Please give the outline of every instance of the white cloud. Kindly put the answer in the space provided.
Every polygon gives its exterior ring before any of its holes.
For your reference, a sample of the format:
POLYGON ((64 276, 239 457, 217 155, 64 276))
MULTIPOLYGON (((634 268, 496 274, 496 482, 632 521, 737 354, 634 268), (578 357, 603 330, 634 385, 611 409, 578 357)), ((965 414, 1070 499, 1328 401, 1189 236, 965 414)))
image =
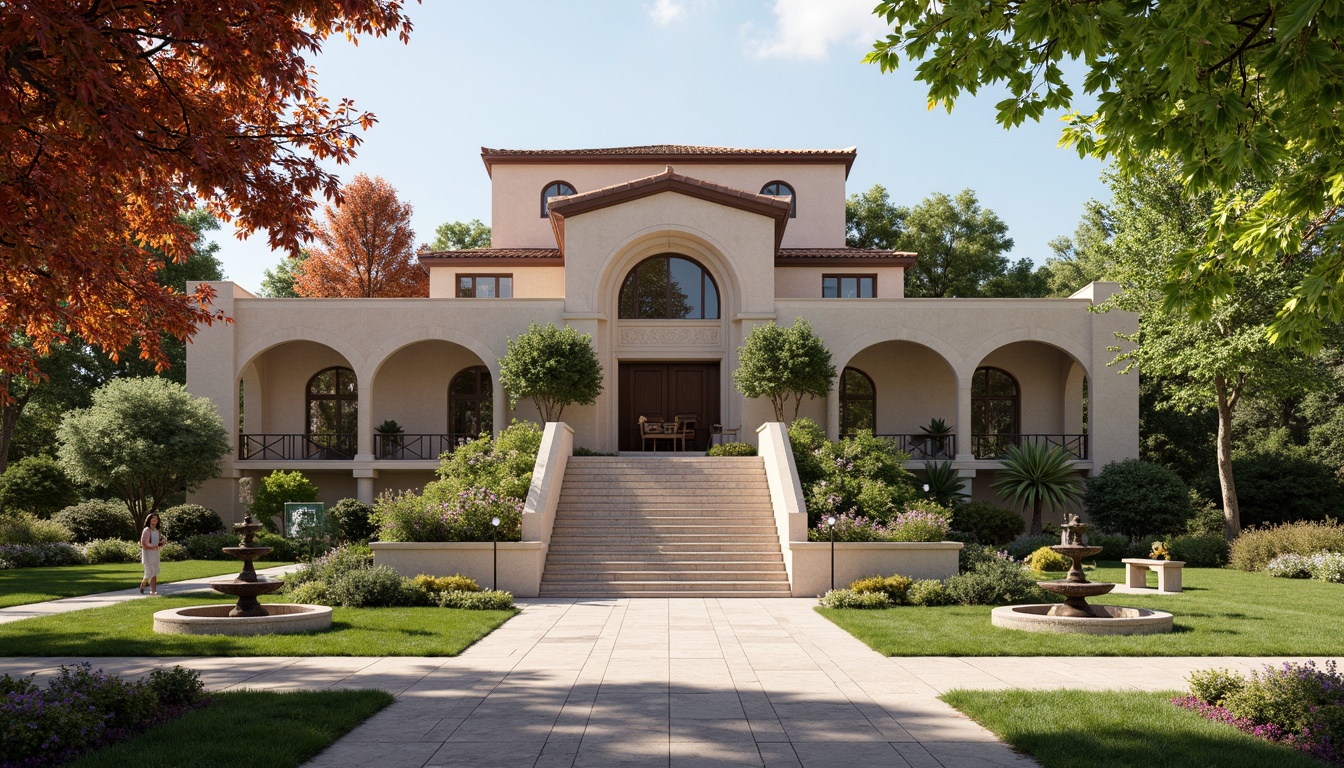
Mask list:
POLYGON ((661 26, 665 26, 685 16, 687 12, 686 2, 682 0, 656 0, 652 6, 647 7, 647 11, 654 22, 661 26))
POLYGON ((883 20, 873 14, 874 0, 776 0, 773 10, 775 25, 771 33, 763 39, 752 37, 748 29, 748 51, 761 58, 782 57, 786 58, 825 59, 832 44, 849 45, 865 48, 889 31, 883 20))

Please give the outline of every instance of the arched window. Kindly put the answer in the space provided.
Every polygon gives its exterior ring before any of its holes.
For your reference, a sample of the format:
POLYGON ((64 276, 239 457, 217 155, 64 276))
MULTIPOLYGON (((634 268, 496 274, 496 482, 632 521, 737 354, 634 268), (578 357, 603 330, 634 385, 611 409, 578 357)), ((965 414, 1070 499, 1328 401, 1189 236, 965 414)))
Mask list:
POLYGON ((490 432, 493 427, 493 390, 489 369, 483 365, 464 369, 455 375, 451 381, 448 389, 449 407, 449 429, 451 441, 455 444, 461 439, 473 440, 483 432, 490 432))
POLYGON ((792 186, 785 182, 777 180, 768 183, 763 186, 760 192, 761 195, 774 196, 786 196, 790 198, 791 205, 790 212, 790 218, 796 218, 797 208, 797 199, 796 194, 792 186))
POLYGON ((620 294, 618 315, 620 319, 718 319, 720 308, 716 284, 708 272, 696 262, 681 256, 670 254, 660 254, 646 259, 634 267, 624 280, 620 294))
POLYGON ((306 390, 307 431, 310 455, 304 458, 354 458, 358 428, 357 399, 357 381, 353 370, 342 367, 332 367, 320 371, 309 380, 306 390))
POLYGON ((993 458, 1001 454, 1007 446, 1015 442, 1020 431, 1020 389, 1015 379, 1008 372, 992 367, 980 367, 974 372, 971 395, 972 437, 975 444, 975 455, 979 458, 993 458))
POLYGON ((875 433, 876 391, 872 379, 864 372, 858 369, 847 367, 842 372, 840 383, 840 434, 851 435, 864 430, 875 433))
POLYGON ((548 199, 552 197, 573 195, 577 192, 572 185, 564 181, 554 181, 546 186, 541 193, 540 206, 540 214, 541 218, 548 218, 548 199))

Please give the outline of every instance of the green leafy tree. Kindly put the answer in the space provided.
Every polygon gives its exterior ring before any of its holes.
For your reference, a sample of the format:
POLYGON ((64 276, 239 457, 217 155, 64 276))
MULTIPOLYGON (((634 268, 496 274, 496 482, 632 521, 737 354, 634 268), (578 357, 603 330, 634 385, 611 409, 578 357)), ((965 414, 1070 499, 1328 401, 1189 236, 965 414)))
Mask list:
POLYGON ((748 398, 766 397, 771 401, 777 421, 785 421, 785 408, 789 400, 793 402, 793 419, 797 419, 802 397, 826 397, 833 386, 837 373, 829 351, 822 340, 814 334, 809 322, 799 316, 792 326, 787 328, 771 323, 753 328, 739 350, 739 367, 733 373, 734 383, 738 391, 748 398))
POLYGON ((38 455, 24 458, 6 469, 0 476, 0 512, 30 512, 42 518, 47 518, 67 506, 75 504, 79 501, 79 494, 70 479, 55 460, 48 456, 38 455))
POLYGON ((1009 264, 1005 253, 1013 247, 1013 240, 1007 236, 1007 225, 992 211, 981 208, 973 190, 965 189, 955 197, 936 192, 908 210, 902 208, 904 228, 896 242, 898 250, 917 252, 918 258, 906 274, 906 295, 914 297, 972 297, 982 295, 982 288, 986 281, 1005 272, 1009 264))
POLYGON ((264 270, 260 291, 261 296, 267 298, 301 298, 295 287, 296 280, 303 274, 303 264, 310 256, 310 252, 306 249, 300 249, 296 255, 284 257, 273 269, 264 270))
POLYGON ((231 450, 227 435, 214 404, 206 398, 193 398, 182 385, 159 378, 114 379, 94 392, 91 407, 66 414, 58 431, 60 461, 67 473, 76 480, 110 489, 127 504, 136 520, 142 520, 147 513, 158 512, 167 500, 184 490, 190 491, 219 472, 219 459, 231 450))
POLYGON ((1107 531, 1125 535, 1132 541, 1149 534, 1165 536, 1184 532, 1188 520, 1194 513, 1188 487, 1175 472, 1164 466, 1135 459, 1109 463, 1086 483, 1085 503, 1092 523, 1107 531))
POLYGON ((435 240, 428 246, 429 250, 438 251, 479 249, 491 247, 491 228, 478 219, 474 219, 468 222, 454 221, 441 224, 436 230, 435 240))
POLYGON ((1109 219, 1107 207, 1099 201, 1091 200, 1085 206, 1083 217, 1078 225, 1072 238, 1065 236, 1057 237, 1048 244, 1053 254, 1045 260, 1049 273, 1050 295, 1066 297, 1094 281, 1113 279, 1112 257, 1110 241, 1113 235, 1113 226, 1109 219))
POLYGON ((304 503, 319 501, 318 487, 298 471, 287 472, 282 470, 275 470, 269 475, 263 478, 255 491, 249 512, 264 525, 268 531, 277 532, 283 519, 285 502, 304 503))
POLYGON ((1061 144, 1074 146, 1081 155, 1113 160, 1121 176, 1143 176, 1156 157, 1170 157, 1188 194, 1209 196, 1210 204, 1200 236, 1177 252, 1158 274, 1169 276, 1162 288, 1171 309, 1186 309, 1197 319, 1210 322, 1218 312, 1218 302, 1238 289, 1237 275, 1249 274, 1295 253, 1316 255, 1278 300, 1279 313, 1265 324, 1270 337, 1296 343, 1314 351, 1324 345, 1327 326, 1344 319, 1344 151, 1339 135, 1339 95, 1344 85, 1344 11, 1338 3, 1315 0, 1241 0, 1223 3, 1173 0, 1128 3, 1019 0, 1009 2, 885 0, 873 11, 894 28, 864 59, 890 72, 904 59, 921 62, 914 77, 928 85, 928 104, 951 107, 963 93, 975 94, 983 85, 1003 84, 1011 95, 997 104, 997 121, 1008 128, 1074 106, 1076 85, 1096 107, 1094 113, 1069 113, 1061 144), (1082 83, 1067 81, 1063 62, 1078 62, 1082 83), (1259 183, 1253 195, 1243 188, 1247 177, 1259 183))
POLYGON ((1002 466, 991 483, 1001 497, 1010 503, 1031 510, 1032 514, 1029 533, 1035 536, 1043 531, 1043 509, 1062 510, 1082 496, 1083 486, 1072 465, 1072 455, 1058 446, 1050 446, 1039 443, 1010 446, 1004 455, 1002 466))
POLYGON ((875 185, 867 191, 850 195, 846 202, 846 244, 852 247, 883 249, 895 249, 903 228, 904 211, 890 202, 887 190, 882 185, 875 185))
POLYGON ((1002 273, 988 278, 981 287, 978 296, 990 298, 1038 298, 1052 295, 1052 274, 1049 266, 1045 265, 1037 267, 1029 258, 1022 258, 1015 262, 1002 273))
POLYGON ((592 346, 591 335, 580 333, 569 325, 558 329, 552 322, 540 327, 534 323, 529 325, 529 332, 507 341, 507 355, 500 360, 500 381, 514 407, 520 399, 529 398, 535 403, 545 422, 558 421, 567 405, 575 403, 582 405, 593 404, 602 390, 603 369, 592 346))

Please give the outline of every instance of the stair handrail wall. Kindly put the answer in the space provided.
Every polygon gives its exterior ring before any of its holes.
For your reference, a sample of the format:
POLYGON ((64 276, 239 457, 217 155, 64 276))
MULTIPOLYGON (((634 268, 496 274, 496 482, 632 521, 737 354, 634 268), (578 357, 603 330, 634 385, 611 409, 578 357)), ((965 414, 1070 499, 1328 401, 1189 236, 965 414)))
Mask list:
POLYGON ((522 516, 522 541, 538 541, 544 543, 541 554, 543 559, 551 537, 564 476, 569 458, 573 452, 573 429, 564 422, 546 422, 522 516))
POLYGON ((792 554, 790 542, 807 542, 807 515, 800 482, 786 425, 781 422, 766 422, 758 428, 758 452, 764 463, 776 525, 785 566, 791 585, 794 579, 792 554))

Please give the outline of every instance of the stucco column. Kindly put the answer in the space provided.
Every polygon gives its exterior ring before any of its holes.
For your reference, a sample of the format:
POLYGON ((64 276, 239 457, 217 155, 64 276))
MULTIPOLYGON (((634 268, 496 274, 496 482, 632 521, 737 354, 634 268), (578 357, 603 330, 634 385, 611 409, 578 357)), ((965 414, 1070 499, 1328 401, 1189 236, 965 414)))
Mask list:
POLYGON ((353 472, 356 482, 356 498, 362 503, 372 505, 374 498, 374 481, 378 475, 377 470, 356 470, 353 472))
POLYGON ((372 373, 360 372, 357 377, 357 407, 358 411, 357 422, 357 451, 356 460, 371 461, 374 457, 373 445, 374 441, 373 429, 374 409, 372 379, 372 373))
POLYGON ((840 414, 839 385, 837 381, 837 385, 831 389, 827 396, 826 415, 826 432, 829 439, 834 441, 839 440, 840 414))
POLYGON ((493 406, 492 408, 493 420, 492 430, 496 436, 508 427, 511 410, 508 397, 500 381, 498 370, 491 370, 493 406))
POLYGON ((973 369, 971 372, 961 371, 955 372, 956 380, 957 399, 956 408, 957 413, 955 430, 957 445, 956 461, 970 461, 974 459, 972 448, 972 425, 971 386, 973 379, 973 369))

